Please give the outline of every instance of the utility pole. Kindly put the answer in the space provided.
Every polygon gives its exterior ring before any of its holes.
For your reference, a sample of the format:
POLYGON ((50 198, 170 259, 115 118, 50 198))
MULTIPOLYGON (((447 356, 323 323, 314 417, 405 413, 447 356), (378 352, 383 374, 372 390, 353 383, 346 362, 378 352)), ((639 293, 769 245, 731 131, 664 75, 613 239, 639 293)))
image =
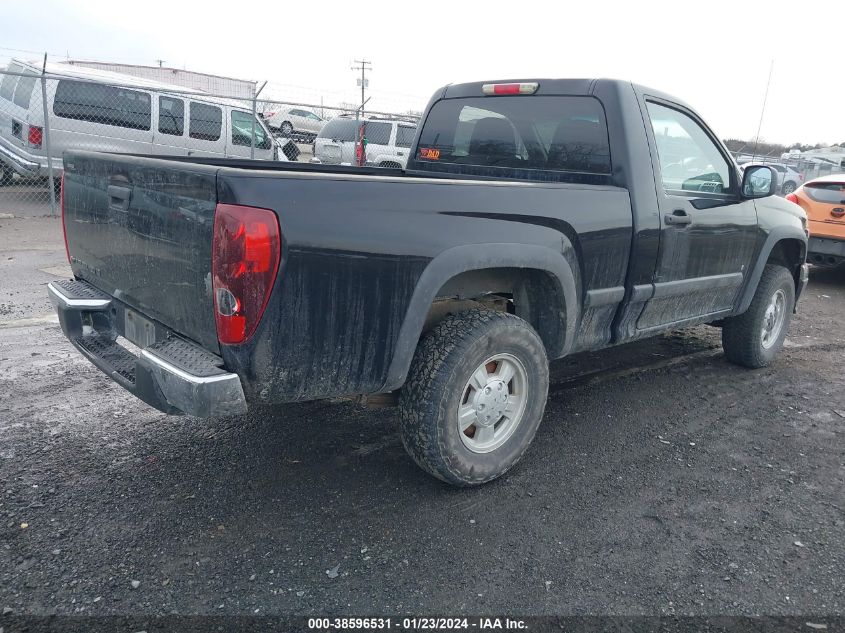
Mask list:
POLYGON ((164 64, 165 60, 159 59, 155 60, 158 62, 160 68, 163 67, 163 62, 164 64))
POLYGON ((354 60, 354 63, 359 65, 351 67, 352 70, 361 70, 361 78, 357 81, 361 88, 361 105, 360 110, 362 119, 364 116, 364 105, 366 101, 365 96, 365 90, 368 85, 368 81, 366 78, 366 72, 372 70, 370 61, 364 60, 354 60))

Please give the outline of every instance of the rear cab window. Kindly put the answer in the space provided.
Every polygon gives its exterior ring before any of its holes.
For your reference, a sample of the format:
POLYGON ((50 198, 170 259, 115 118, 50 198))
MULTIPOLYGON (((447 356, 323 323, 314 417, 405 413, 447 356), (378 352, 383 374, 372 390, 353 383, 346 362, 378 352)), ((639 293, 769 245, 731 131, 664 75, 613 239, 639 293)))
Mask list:
POLYGON ((415 156, 417 169, 514 179, 605 184, 611 171, 611 161, 606 120, 603 107, 596 98, 588 96, 492 96, 445 99, 438 102, 431 109, 422 129, 415 156))

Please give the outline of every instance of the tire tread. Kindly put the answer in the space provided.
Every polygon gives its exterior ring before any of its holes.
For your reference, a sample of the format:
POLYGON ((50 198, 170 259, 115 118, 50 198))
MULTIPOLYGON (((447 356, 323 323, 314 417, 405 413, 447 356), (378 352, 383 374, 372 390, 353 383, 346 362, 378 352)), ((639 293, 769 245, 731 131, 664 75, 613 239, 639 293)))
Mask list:
MULTIPOLYGON (((767 358, 760 342, 759 337, 762 316, 765 310, 765 306, 773 292, 788 279, 792 283, 792 275, 784 266, 777 264, 767 264, 760 279, 752 301, 749 307, 743 314, 725 319, 722 329, 722 343, 725 355, 730 362, 750 368, 760 368, 769 364, 774 358, 767 358)), ((794 293, 793 300, 788 306, 783 335, 788 327, 794 303, 794 293)))
POLYGON ((486 309, 472 309, 447 316, 419 341, 406 382, 403 387, 399 404, 401 437, 405 449, 421 468, 441 480, 456 486, 480 485, 501 476, 521 459, 530 442, 526 443, 514 461, 503 471, 490 475, 458 474, 450 458, 437 426, 437 421, 447 414, 438 397, 455 379, 455 361, 486 330, 499 326, 527 329, 539 341, 539 337, 529 324, 512 314, 486 309))

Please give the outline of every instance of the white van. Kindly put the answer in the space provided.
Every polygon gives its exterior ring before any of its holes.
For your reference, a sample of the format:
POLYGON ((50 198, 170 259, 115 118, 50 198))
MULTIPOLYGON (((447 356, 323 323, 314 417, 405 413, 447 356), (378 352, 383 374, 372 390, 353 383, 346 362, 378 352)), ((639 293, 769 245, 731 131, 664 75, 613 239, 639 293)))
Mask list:
MULTIPOLYGON (((150 154, 250 158, 252 133, 255 138, 254 159, 285 160, 264 124, 242 102, 217 98, 203 93, 122 74, 61 64, 47 64, 46 90, 52 162, 58 176, 62 169, 62 153, 69 149, 150 154)), ((10 74, 0 73, 0 182, 7 183, 13 172, 29 177, 46 177, 48 173, 40 66, 15 60, 7 67, 10 74)))
POLYGON ((314 158, 324 164, 356 164, 356 144, 361 131, 359 127, 364 126, 363 135, 366 140, 365 161, 368 166, 406 168, 410 148, 416 133, 416 126, 411 122, 374 118, 359 120, 345 116, 341 116, 327 122, 318 134, 314 144, 314 158))

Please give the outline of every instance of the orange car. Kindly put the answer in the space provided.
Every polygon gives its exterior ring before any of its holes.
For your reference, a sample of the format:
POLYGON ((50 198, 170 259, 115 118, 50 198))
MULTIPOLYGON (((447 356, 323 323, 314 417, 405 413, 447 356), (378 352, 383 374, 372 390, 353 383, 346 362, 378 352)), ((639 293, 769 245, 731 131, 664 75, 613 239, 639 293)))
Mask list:
POLYGON ((826 266, 835 266, 845 262, 845 174, 825 176, 806 182, 793 193, 787 195, 786 199, 800 205, 807 214, 809 237, 807 261, 815 265, 826 266))

